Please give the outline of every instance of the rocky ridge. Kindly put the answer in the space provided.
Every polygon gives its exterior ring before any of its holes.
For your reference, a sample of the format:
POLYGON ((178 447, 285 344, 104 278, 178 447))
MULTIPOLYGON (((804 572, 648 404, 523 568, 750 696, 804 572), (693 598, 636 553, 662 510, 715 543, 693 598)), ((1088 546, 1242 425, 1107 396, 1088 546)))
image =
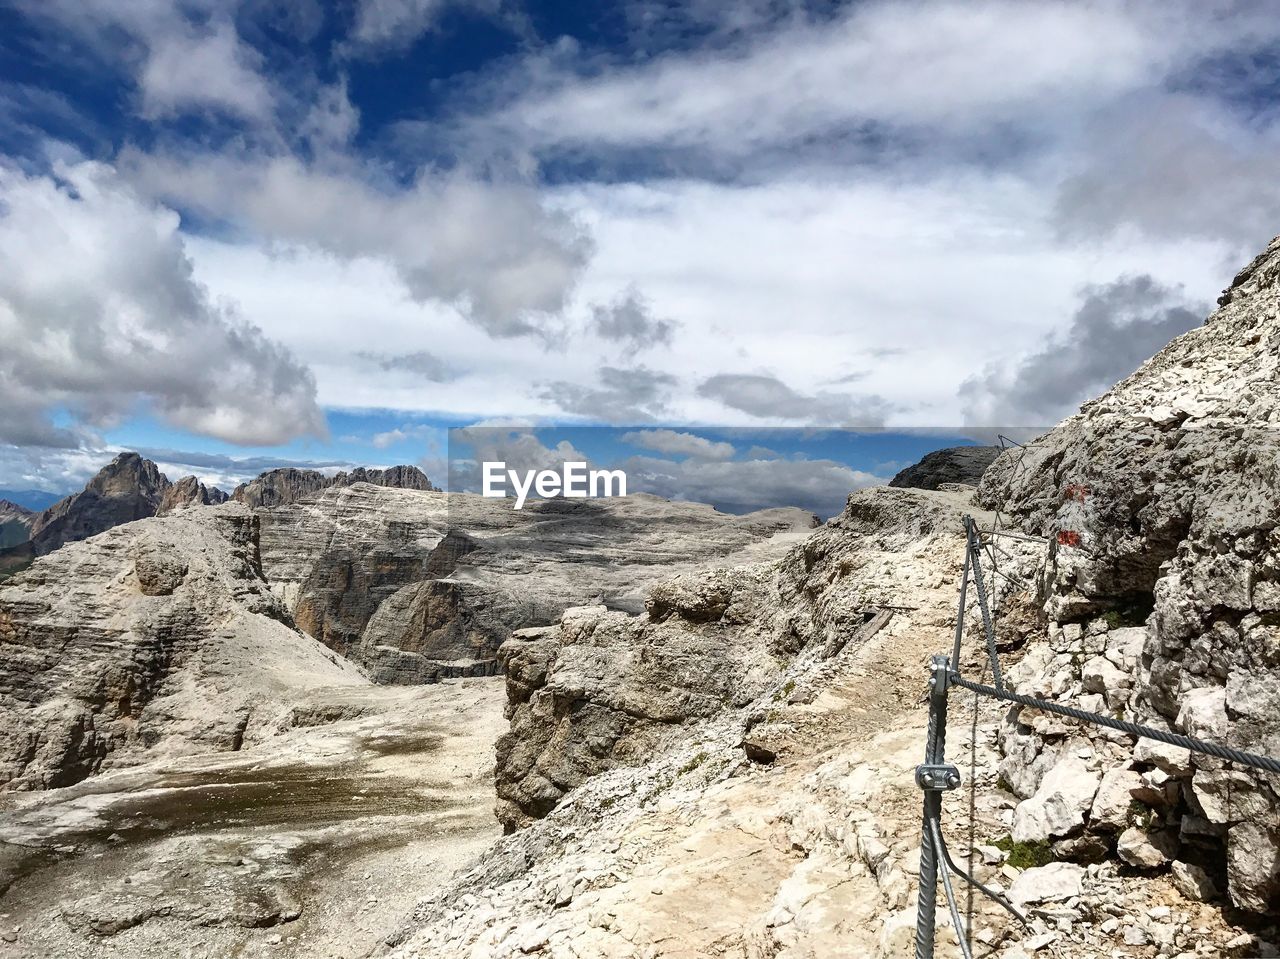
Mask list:
POLYGON ((946 484, 977 485, 986 469, 1000 454, 1001 448, 997 446, 962 446, 938 450, 928 453, 917 463, 903 469, 890 480, 889 486, 899 488, 915 488, 935 490, 946 484))
POLYGON ((288 710, 311 689, 367 684, 360 672, 293 628, 261 574, 257 550, 258 522, 251 512, 237 505, 179 512, 124 525, 52 553, 0 585, 0 727, 4 744, 0 759, 0 783, 11 789, 43 789, 69 785, 130 757, 205 749, 237 749, 286 725, 288 710))
POLYGON ((199 506, 216 505, 226 502, 229 498, 227 494, 216 486, 207 486, 199 481, 197 477, 190 475, 172 484, 165 491, 157 510, 157 515, 163 515, 188 506, 199 506))
POLYGON ((331 488, 348 486, 358 483, 366 483, 382 487, 428 491, 439 491, 418 467, 400 465, 384 469, 357 468, 349 472, 341 471, 329 477, 318 471, 288 467, 266 471, 251 481, 236 487, 230 498, 254 508, 286 506, 331 488))
MULTIPOLYGON (((1040 582, 1049 631, 1015 676, 1021 690, 1255 752, 1280 756, 1280 421, 1280 243, 1279 239, 1237 276, 1204 326, 1179 337, 1126 380, 1018 454, 1001 459, 982 480, 983 502, 1009 511, 1024 527, 1055 540, 1040 582)), ((1196 877, 1195 888, 1218 888, 1241 910, 1267 914, 1280 909, 1280 793, 1276 779, 1208 757, 1015 711, 1003 735, 1005 778, 1022 797, 1017 834, 1025 840, 1051 841, 1059 854, 1083 860, 1115 854, 1134 868, 1196 877)))
POLYGON ((232 498, 251 507, 285 505, 327 489, 361 483, 427 491, 436 489, 420 469, 408 465, 381 469, 360 467, 330 476, 314 471, 289 468, 266 471, 249 483, 240 485, 231 497, 216 486, 208 486, 192 475, 171 483, 155 463, 134 452, 121 453, 93 477, 82 491, 67 497, 35 516, 12 503, 0 508, 0 549, 9 548, 9 554, 0 558, 0 568, 21 567, 35 557, 52 552, 68 542, 82 540, 119 525, 193 505, 218 505, 232 498))
POLYGON ((700 504, 670 502, 642 494, 611 501, 545 500, 515 511, 507 500, 358 484, 329 488, 303 502, 257 511, 262 523, 261 551, 264 573, 300 628, 336 651, 360 663, 378 683, 418 683, 456 675, 492 675, 499 667, 497 650, 513 629, 553 623, 568 606, 595 601, 617 608, 642 609, 646 586, 680 571, 735 558, 776 557, 811 529, 816 520, 801 510, 779 508, 736 517, 700 504))
POLYGON ((30 538, 30 532, 36 513, 6 499, 0 499, 0 549, 18 545, 27 542, 30 538))

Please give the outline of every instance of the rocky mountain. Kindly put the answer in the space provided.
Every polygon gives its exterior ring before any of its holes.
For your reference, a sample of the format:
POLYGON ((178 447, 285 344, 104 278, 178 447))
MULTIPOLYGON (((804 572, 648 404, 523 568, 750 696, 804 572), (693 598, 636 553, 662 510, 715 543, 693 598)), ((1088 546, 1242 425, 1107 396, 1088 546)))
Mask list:
MULTIPOLYGON (((974 489, 938 478, 939 489, 879 488, 852 493, 841 515, 815 530, 808 515, 782 509, 737 517, 642 495, 614 501, 545 500, 516 513, 506 502, 358 481, 305 489, 307 477, 271 480, 245 496, 294 502, 181 509, 66 546, 0 587, 0 719, 12 789, 81 782, 0 811, 0 874, 17 876, 5 910, 19 955, 170 956, 178 943, 248 955, 382 954, 404 959, 492 956, 730 956, 754 959, 910 956, 920 844, 920 793, 911 774, 923 750, 928 656, 952 648, 966 513, 986 527, 1011 521, 1040 541, 1006 539, 992 546, 987 582, 1008 681, 1020 691, 1273 755, 1280 753, 1280 444, 1280 240, 1238 276, 1205 326, 1179 338, 1132 376, 1026 448, 1000 455, 974 489), (185 810, 214 803, 217 826, 165 813, 146 826, 175 837, 133 852, 142 793, 185 810), (467 851, 442 867, 438 849, 423 872, 410 836, 454 837, 467 851), (473 807, 493 787, 503 836, 487 846, 473 807), (27 848, 70 860, 35 882, 27 848), (394 929, 366 922, 390 898, 404 918, 394 929), (163 779, 147 759, 188 761, 182 780, 163 779), (442 797, 466 795, 470 812, 439 814, 442 797), (124 842, 108 880, 94 863, 124 842), (430 749, 415 724, 431 708, 430 749), (98 830, 81 856, 85 821, 98 830), (316 816, 304 838, 292 824, 316 816)), ((942 828, 955 859, 1029 913, 1025 929, 981 896, 962 906, 975 954, 1001 959, 1274 955, 1280 824, 1274 776, 953 690, 947 749, 967 787, 944 794, 942 828)), ((960 669, 983 676, 986 652, 972 589, 960 669)), ((939 955, 958 954, 945 908, 939 914, 939 955)))
POLYGON ((673 572, 715 559, 776 556, 812 528, 812 516, 797 510, 777 510, 741 517, 645 496, 633 503, 577 504, 559 511, 551 502, 518 513, 505 501, 359 483, 329 488, 305 503, 255 511, 236 503, 174 512, 123 525, 45 556, 0 588, 0 719, 12 748, 0 761, 0 782, 42 788, 76 782, 123 751, 154 751, 155 747, 232 748, 278 721, 276 702, 316 683, 367 682, 364 672, 329 650, 355 661, 378 683, 423 683, 445 676, 493 674, 497 649, 513 628, 549 623, 580 598, 640 603, 645 585, 673 572), (263 673, 297 672, 275 691, 264 689, 263 673))
POLYGON ((197 477, 191 475, 171 484, 164 494, 157 510, 157 515, 164 515, 181 508, 194 505, 216 505, 226 502, 229 498, 227 494, 216 486, 207 486, 199 481, 197 477))
POLYGON ((285 505, 329 488, 364 483, 387 487, 430 491, 436 489, 420 469, 410 466, 396 466, 385 469, 358 468, 327 477, 319 472, 289 468, 267 471, 248 484, 241 484, 231 497, 217 487, 207 486, 191 475, 173 484, 153 462, 133 452, 122 453, 98 473, 81 492, 66 497, 25 523, 30 535, 24 535, 12 516, 0 516, 0 549, 9 548, 9 554, 0 557, 0 571, 23 567, 34 557, 47 554, 66 543, 83 539, 121 524, 156 515, 163 515, 190 505, 217 505, 232 498, 251 507, 285 505))
POLYGON ((635 610, 643 608, 645 587, 682 569, 753 556, 776 556, 813 527, 816 519, 801 510, 779 508, 736 517, 704 505, 673 502, 642 494, 610 501, 545 500, 515 511, 508 502, 477 496, 358 484, 331 487, 301 503, 258 510, 262 526, 261 555, 265 575, 303 630, 366 667, 377 682, 416 683, 452 675, 490 675, 498 669, 497 649, 514 628, 553 623, 565 608, 588 600, 635 610))
POLYGON ((200 750, 236 749, 275 730, 306 689, 368 683, 361 673, 294 628, 260 573, 257 519, 246 508, 228 505, 125 524, 47 555, 0 586, 0 781, 13 790, 67 786, 135 754, 172 754, 200 750))
POLYGON ((252 507, 276 507, 289 505, 326 489, 364 483, 391 488, 438 491, 418 467, 401 465, 383 469, 356 468, 350 472, 341 471, 331 476, 316 471, 293 468, 283 468, 267 471, 248 483, 242 484, 233 491, 231 498, 252 507))
POLYGON ((0 549, 18 545, 27 542, 30 538, 30 533, 36 514, 30 510, 6 499, 0 499, 0 549))
MULTIPOLYGON (((1238 275, 1204 325, 1181 336, 1127 379, 1016 456, 998 461, 981 483, 983 502, 1010 511, 1026 528, 1054 539, 1040 585, 1049 622, 1048 642, 1030 651, 1020 674, 1020 688, 1249 751, 1280 756, 1280 342, 1280 237, 1238 275)), ((1280 784, 1275 777, 1146 741, 1134 745, 1097 731, 1015 715, 1005 734, 1005 777, 1026 800, 1018 809, 1021 838, 1072 846, 1082 856, 1117 854, 1137 869, 1202 868, 1238 909, 1274 914, 1280 907, 1280 784)))
POLYGON ((44 555, 71 541, 81 540, 121 524, 155 515, 171 484, 154 463, 132 452, 120 454, 91 480, 82 491, 65 498, 39 515, 32 526, 31 545, 36 555, 44 555))
POLYGON ((895 475, 889 483, 890 487, 935 490, 944 484, 955 483, 969 485, 977 485, 986 470, 1002 451, 999 446, 962 446, 938 450, 928 453, 917 463, 905 468, 895 475))

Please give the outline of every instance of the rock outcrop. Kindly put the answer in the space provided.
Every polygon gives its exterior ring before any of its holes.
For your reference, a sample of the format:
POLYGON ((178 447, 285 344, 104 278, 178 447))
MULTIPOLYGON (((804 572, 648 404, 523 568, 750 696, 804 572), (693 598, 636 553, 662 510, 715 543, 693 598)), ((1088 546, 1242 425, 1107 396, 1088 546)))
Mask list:
POLYGON ((545 500, 515 511, 508 501, 360 483, 328 488, 301 503, 260 510, 263 571, 299 626, 333 649, 363 664, 377 682, 426 682, 446 676, 491 674, 498 669, 497 649, 513 629, 553 623, 567 607, 593 602, 635 611, 644 608, 644 587, 671 574, 716 562, 776 557, 813 527, 814 517, 798 509, 768 510, 742 516, 723 514, 706 505, 672 502, 642 494, 611 501, 545 500))
MULTIPOLYGON (((644 615, 631 615, 599 606, 569 609, 555 626, 518 631, 500 650, 506 674, 511 731, 497 743, 498 814, 508 832, 549 813, 567 792, 601 771, 643 763, 689 731, 690 724, 748 705, 772 687, 801 649, 825 659, 879 631, 920 574, 912 558, 957 535, 966 494, 875 489, 852 494, 843 513, 774 563, 691 573, 652 585, 644 615), (901 570, 883 566, 885 553, 899 553, 901 570)), ((773 755, 767 726, 753 725, 747 741, 759 756, 773 755)), ((940 583, 935 570, 923 588, 940 583)))
POLYGON ((84 539, 119 525, 155 515, 171 484, 154 463, 131 451, 120 454, 91 480, 82 491, 65 498, 39 515, 32 526, 31 544, 36 556, 48 554, 65 543, 84 539))
POLYGON ((82 542, 70 543, 0 585, 0 783, 12 789, 48 788, 72 784, 108 766, 147 753, 236 748, 278 728, 300 690, 368 683, 358 670, 287 624, 289 619, 261 575, 258 559, 258 522, 251 512, 235 504, 177 513, 122 525, 82 542))
POLYGON ((1001 448, 997 446, 963 446, 937 450, 927 454, 917 463, 902 470, 887 484, 892 487, 937 490, 944 484, 977 485, 987 468, 1000 454, 1001 448))
POLYGON ((190 475, 170 485, 163 495, 157 511, 158 515, 165 515, 175 510, 189 506, 201 506, 216 505, 226 502, 229 498, 227 494, 216 486, 207 486, 199 481, 197 477, 190 475))
MULTIPOLYGON (((1280 756, 1280 361, 1280 243, 1279 239, 1238 275, 1205 325, 1179 337, 1127 379, 1027 448, 995 463, 982 482, 981 497, 1054 541, 1041 583, 1050 633, 1015 675, 1023 689, 1250 751, 1280 756)), ((1097 750, 1112 786, 1094 800, 1089 820, 1037 824, 1036 834, 1059 842, 1086 828, 1111 838, 1120 827, 1141 826, 1141 835, 1125 832, 1120 855, 1143 868, 1163 868, 1175 855, 1202 865, 1239 908, 1263 913, 1280 908, 1280 787, 1275 778, 1200 755, 1064 724, 1027 713, 1006 729, 1006 778, 1030 804, 1046 805, 1054 771, 1081 749, 1097 750), (1126 791, 1134 806, 1127 824, 1117 813, 1126 791)))
POLYGON ((242 484, 233 491, 231 498, 248 506, 272 508, 286 506, 330 488, 350 486, 356 483, 367 483, 382 487, 428 491, 438 491, 418 467, 401 465, 383 469, 356 468, 350 472, 341 471, 329 477, 318 471, 288 467, 266 471, 250 482, 242 484))
POLYGON ((392 488, 439 492, 439 488, 433 485, 423 471, 416 466, 400 465, 383 469, 358 467, 349 472, 341 471, 333 476, 331 486, 347 486, 359 483, 367 483, 377 486, 392 488))
MULTIPOLYGON (((429 894, 390 950, 396 959, 482 955, 612 956, 883 957, 907 955, 915 921, 909 876, 918 861, 919 792, 910 778, 925 736, 920 701, 929 653, 948 647, 962 550, 961 515, 972 507, 969 492, 878 489, 855 493, 842 514, 777 561, 681 575, 650 588, 648 609, 637 616, 597 607, 569 610, 555 628, 520 632, 504 647, 513 735, 499 744, 500 809, 510 834, 450 884, 429 894)), ((1003 918, 992 919, 980 902, 975 923, 984 944, 999 944, 1003 918)), ((978 762, 986 762, 998 709, 984 716, 978 762)), ((995 835, 999 820, 982 810, 977 835, 995 835)), ((1003 861, 994 849, 993 866, 977 863, 978 877, 990 882, 1003 861)), ((959 790, 947 799, 963 815, 959 790)), ((993 773, 981 792, 995 795, 993 773)))

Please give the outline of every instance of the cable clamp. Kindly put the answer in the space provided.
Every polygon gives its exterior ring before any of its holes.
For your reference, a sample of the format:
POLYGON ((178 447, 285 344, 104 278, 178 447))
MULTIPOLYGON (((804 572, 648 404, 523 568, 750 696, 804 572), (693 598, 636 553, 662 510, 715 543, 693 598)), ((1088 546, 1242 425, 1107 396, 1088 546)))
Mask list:
POLYGON ((915 778, 917 786, 924 791, 946 791, 958 788, 961 784, 961 776, 957 767, 950 764, 923 764, 916 767, 915 778))

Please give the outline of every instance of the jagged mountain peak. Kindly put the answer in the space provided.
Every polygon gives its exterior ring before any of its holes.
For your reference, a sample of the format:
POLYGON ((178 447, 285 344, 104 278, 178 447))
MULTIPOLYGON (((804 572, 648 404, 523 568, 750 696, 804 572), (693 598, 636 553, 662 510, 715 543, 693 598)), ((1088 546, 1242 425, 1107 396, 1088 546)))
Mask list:
POLYGON ((7 499, 0 498, 0 518, 8 519, 23 518, 30 518, 36 516, 35 512, 7 499))
POLYGON ((286 467, 265 471, 253 480, 238 486, 230 497, 251 507, 274 507, 285 506, 329 488, 347 486, 362 482, 378 486, 426 491, 439 491, 418 466, 398 465, 386 468, 355 467, 351 472, 341 471, 329 477, 317 470, 286 467))
POLYGON ((155 515, 171 483, 155 463, 134 452, 123 452, 118 455, 89 481, 81 492, 68 496, 39 515, 32 526, 31 546, 36 555, 44 555, 71 541, 84 539, 121 524, 155 515))

